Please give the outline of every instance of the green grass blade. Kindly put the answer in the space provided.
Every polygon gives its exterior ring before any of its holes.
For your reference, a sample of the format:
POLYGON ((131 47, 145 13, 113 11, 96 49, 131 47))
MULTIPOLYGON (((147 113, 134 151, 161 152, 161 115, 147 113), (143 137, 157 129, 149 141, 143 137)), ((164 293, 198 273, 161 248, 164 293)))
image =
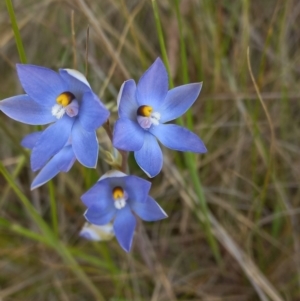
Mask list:
POLYGON ((96 300, 105 300, 102 295, 99 291, 84 272, 79 266, 78 264, 66 247, 58 240, 56 235, 52 232, 48 225, 38 213, 27 198, 15 183, 14 180, 0 161, 0 172, 12 188, 28 212, 30 216, 40 229, 49 246, 55 249, 67 265, 80 280, 89 288, 91 292, 96 298, 96 300))
POLYGON ((51 216, 53 231, 56 234, 54 235, 58 235, 58 223, 57 212, 57 208, 55 196, 55 191, 54 186, 52 181, 49 181, 48 184, 49 194, 50 200, 51 216))
MULTIPOLYGON (((183 35, 183 29, 182 20, 180 12, 179 0, 176 0, 175 3, 176 15, 178 23, 179 30, 180 46, 180 54, 182 69, 182 73, 183 83, 185 84, 189 83, 188 67, 187 62, 187 56, 185 43, 183 35)), ((186 113, 187 126, 191 131, 193 128, 193 119, 191 109, 189 109, 186 113)))
POLYGON ((27 61, 26 57, 25 52, 22 41, 17 22, 16 17, 14 11, 13 5, 11 0, 5 0, 11 23, 14 34, 19 56, 21 63, 25 64, 27 61))
POLYGON ((172 79, 170 75, 171 74, 170 67, 169 63, 166 49, 164 41, 163 33, 160 20, 157 3, 156 0, 152 0, 152 4, 155 20, 156 27, 157 29, 160 46, 164 63, 165 63, 166 67, 169 77, 169 84, 172 89, 174 87, 172 79))

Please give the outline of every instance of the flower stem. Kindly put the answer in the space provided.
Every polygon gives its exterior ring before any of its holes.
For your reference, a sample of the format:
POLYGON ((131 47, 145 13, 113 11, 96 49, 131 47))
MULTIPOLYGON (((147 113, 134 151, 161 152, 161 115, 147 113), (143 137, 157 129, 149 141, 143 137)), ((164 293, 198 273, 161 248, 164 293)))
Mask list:
POLYGON ((54 186, 52 181, 49 181, 48 184, 50 201, 51 217, 53 230, 54 234, 58 236, 58 223, 57 212, 57 208, 55 196, 55 191, 54 186))

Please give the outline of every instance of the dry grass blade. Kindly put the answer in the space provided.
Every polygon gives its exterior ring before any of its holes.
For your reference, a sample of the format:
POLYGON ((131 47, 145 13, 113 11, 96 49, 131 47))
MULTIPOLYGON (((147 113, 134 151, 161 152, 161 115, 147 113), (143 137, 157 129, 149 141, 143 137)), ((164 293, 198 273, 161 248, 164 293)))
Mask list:
MULTIPOLYGON (((132 21, 133 22, 135 17, 143 7, 144 3, 142 0, 139 4, 140 5, 137 5, 129 18, 128 22, 125 27, 121 36, 119 44, 116 52, 118 57, 119 55, 120 57, 121 51, 122 49, 124 44, 129 30, 132 25, 132 21)), ((114 61, 112 65, 109 70, 108 74, 104 82, 99 94, 100 96, 101 99, 103 95, 105 90, 106 90, 107 86, 111 79, 115 70, 117 65, 117 61, 114 61)))
MULTIPOLYGON (((213 230, 214 234, 226 250, 233 256, 245 273, 255 289, 262 300, 268 300, 267 295, 274 301, 284 301, 280 295, 274 287, 266 278, 255 264, 251 258, 237 245, 228 232, 224 229, 210 211, 209 218, 213 226, 213 230)), ((165 166, 164 169, 167 174, 170 184, 177 188, 179 184, 181 188, 179 191, 183 199, 188 205, 192 211, 194 211, 201 221, 203 218, 201 212, 194 207, 197 202, 197 200, 191 198, 187 192, 185 192, 186 188, 185 182, 182 176, 178 171, 176 167, 172 166, 166 157, 164 161, 165 166)))
POLYGON ((91 25, 94 29, 98 35, 98 36, 103 43, 104 45, 107 49, 109 56, 110 57, 115 61, 122 72, 125 78, 129 78, 130 76, 127 70, 123 64, 118 54, 116 54, 115 50, 111 43, 101 28, 99 23, 97 19, 90 8, 87 5, 84 0, 76 0, 82 12, 85 14, 89 21, 91 25))
POLYGON ((47 271, 40 274, 35 275, 31 277, 30 277, 22 282, 19 283, 6 288, 0 291, 0 298, 6 298, 17 293, 18 292, 29 286, 33 286, 34 285, 38 282, 40 281, 44 281, 44 278, 46 278, 50 276, 52 272, 51 271, 47 271))

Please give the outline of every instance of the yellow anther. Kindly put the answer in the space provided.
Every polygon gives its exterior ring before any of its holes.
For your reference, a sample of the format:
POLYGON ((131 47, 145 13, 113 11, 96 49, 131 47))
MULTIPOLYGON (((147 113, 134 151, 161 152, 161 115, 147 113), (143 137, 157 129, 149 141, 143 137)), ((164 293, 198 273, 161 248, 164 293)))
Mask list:
POLYGON ((62 93, 57 97, 56 102, 60 105, 64 107, 68 106, 72 101, 72 100, 76 98, 75 97, 71 92, 64 92, 62 93))
POLYGON ((124 197, 124 190, 120 187, 118 186, 114 188, 112 192, 114 200, 116 200, 120 199, 124 197))
POLYGON ((150 117, 153 110, 151 106, 143 105, 144 106, 140 106, 137 111, 137 115, 145 117, 150 117))

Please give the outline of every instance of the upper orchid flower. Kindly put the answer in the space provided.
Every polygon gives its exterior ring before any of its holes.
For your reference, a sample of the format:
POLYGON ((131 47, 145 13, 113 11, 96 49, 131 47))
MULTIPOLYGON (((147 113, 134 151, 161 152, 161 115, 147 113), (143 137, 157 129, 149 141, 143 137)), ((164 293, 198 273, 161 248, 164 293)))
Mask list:
POLYGON ((133 212, 145 221, 156 221, 167 217, 162 208, 157 204, 155 200, 148 195, 150 189, 151 183, 136 176, 130 176, 118 171, 110 171, 101 177, 95 185, 80 198, 88 208, 84 215, 87 221, 95 225, 105 225, 114 218, 113 226, 116 237, 119 243, 124 250, 129 252, 131 248, 133 236, 136 225, 136 219, 133 212))
POLYGON ((190 151, 198 153, 205 153, 207 150, 200 138, 190 131, 180 126, 173 124, 163 124, 169 121, 173 120, 185 113, 196 100, 202 87, 202 83, 197 83, 189 84, 177 87, 168 91, 168 77, 166 69, 160 58, 158 58, 143 75, 136 86, 135 81, 131 80, 124 82, 119 93, 118 100, 118 110, 120 119, 116 123, 114 129, 113 144, 116 148, 127 151, 134 151, 134 155, 138 164, 149 177, 154 177, 160 172, 163 162, 163 158, 162 153, 156 138, 165 146, 172 149, 180 151, 190 151))
MULTIPOLYGON (((31 185, 31 190, 41 186, 56 176, 60 172, 68 172, 76 161, 76 157, 73 150, 72 144, 68 141, 64 147, 56 154, 52 157, 49 161, 41 170, 38 174, 33 181, 31 185)), ((31 149, 33 149, 43 132, 34 132, 24 137, 21 143, 22 146, 31 149)))
POLYGON ((61 149, 63 148, 71 136, 74 153, 80 163, 88 167, 95 167, 97 162, 98 154, 98 143, 95 130, 103 124, 109 116, 109 112, 94 93, 83 74, 75 70, 69 69, 62 69, 57 73, 47 68, 31 65, 27 65, 17 64, 17 70, 19 79, 23 88, 27 94, 15 96, 4 100, 0 102, 0 110, 10 117, 16 120, 27 124, 36 125, 43 125, 54 122, 42 133, 32 149, 31 162, 31 166, 34 171, 39 169, 44 166, 47 161, 61 149))

